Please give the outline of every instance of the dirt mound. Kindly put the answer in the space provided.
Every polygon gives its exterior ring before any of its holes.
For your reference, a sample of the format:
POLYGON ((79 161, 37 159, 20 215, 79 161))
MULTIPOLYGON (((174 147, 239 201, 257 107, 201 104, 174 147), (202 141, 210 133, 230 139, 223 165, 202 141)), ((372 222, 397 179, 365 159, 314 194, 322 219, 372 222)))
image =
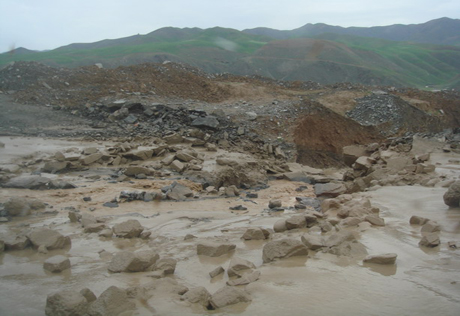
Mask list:
POLYGON ((383 138, 374 127, 370 126, 366 127, 350 119, 348 119, 315 102, 311 102, 305 105, 309 108, 308 113, 299 117, 294 132, 294 141, 298 153, 297 162, 310 165, 314 167, 322 167, 342 164, 342 147, 353 144, 366 144, 378 141, 383 138))

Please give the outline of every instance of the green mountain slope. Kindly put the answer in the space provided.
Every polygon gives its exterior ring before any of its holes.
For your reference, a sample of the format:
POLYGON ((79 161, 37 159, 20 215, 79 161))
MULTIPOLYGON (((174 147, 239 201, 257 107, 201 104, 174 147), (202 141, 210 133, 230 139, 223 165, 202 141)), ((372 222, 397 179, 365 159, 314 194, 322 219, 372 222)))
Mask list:
POLYGON ((276 79, 291 80, 309 80, 327 84, 339 82, 350 82, 367 84, 441 88, 458 87, 460 68, 460 47, 409 43, 331 33, 322 33, 311 38, 295 38, 278 40, 262 35, 255 35, 230 29, 216 27, 209 29, 188 28, 184 29, 172 28, 164 28, 145 35, 137 35, 120 39, 84 44, 71 44, 48 52, 32 52, 27 54, 11 53, 0 54, 0 66, 18 60, 37 61, 56 66, 74 67, 102 63, 106 68, 148 62, 162 62, 166 60, 185 63, 202 69, 210 73, 227 72, 242 75, 260 75, 276 79))

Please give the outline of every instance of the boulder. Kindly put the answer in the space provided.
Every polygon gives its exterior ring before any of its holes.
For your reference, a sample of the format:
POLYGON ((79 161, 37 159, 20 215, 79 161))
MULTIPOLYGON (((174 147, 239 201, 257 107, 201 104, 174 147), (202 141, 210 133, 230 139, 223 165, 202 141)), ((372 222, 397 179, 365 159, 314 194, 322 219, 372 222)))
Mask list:
POLYGON ((109 264, 108 269, 109 271, 114 273, 127 272, 140 272, 145 271, 156 263, 159 258, 159 256, 155 251, 151 250, 141 250, 136 252, 124 251, 116 253, 109 264))
POLYGON ((440 225, 437 222, 429 220, 429 221, 424 224, 421 228, 421 232, 424 233, 428 233, 439 232, 441 229, 440 225))
POLYGON ((321 212, 321 201, 316 198, 306 197, 296 197, 296 201, 297 201, 301 204, 314 209, 315 211, 320 212, 321 212))
POLYGON ((313 250, 317 250, 323 247, 324 247, 324 243, 323 239, 319 236, 315 235, 306 234, 301 237, 301 239, 302 243, 309 249, 313 250))
POLYGON ((236 246, 235 244, 225 243, 205 242, 197 245, 197 254, 199 255, 203 255, 213 257, 217 257, 228 253, 234 250, 235 250, 236 246))
POLYGON ((140 233, 141 234, 144 229, 138 220, 131 219, 121 223, 114 225, 112 229, 114 233, 117 237, 128 238, 134 238, 139 237, 140 233))
POLYGON ((101 153, 95 153, 93 154, 89 154, 91 155, 81 157, 80 160, 81 164, 85 165, 89 165, 94 163, 100 160, 103 156, 103 154, 101 153))
POLYGON ((372 224, 372 225, 379 226, 385 226, 385 220, 375 215, 368 215, 363 219, 366 221, 372 224))
POLYGON ((353 164, 359 157, 367 155, 366 146, 360 145, 349 145, 351 146, 346 146, 342 148, 343 155, 343 159, 346 165, 350 167, 353 165, 353 164))
POLYGON ((174 183, 172 186, 171 190, 167 193, 167 197, 168 199, 177 201, 182 200, 193 197, 194 194, 192 190, 186 186, 179 183, 174 183))
POLYGON ((22 175, 11 179, 4 184, 3 187, 9 188, 30 189, 35 190, 39 190, 48 189, 48 184, 51 180, 51 179, 37 175, 22 175))
POLYGON ((71 245, 70 237, 64 236, 58 232, 48 228, 43 227, 37 228, 28 233, 27 236, 33 246, 37 248, 41 246, 45 247, 49 250, 57 249, 61 249, 71 245))
POLYGON ((30 243, 29 239, 25 236, 21 235, 16 235, 18 236, 9 236, 5 237, 3 241, 4 243, 4 249, 9 251, 10 250, 22 250, 29 246, 31 244, 30 243))
POLYGON ((349 217, 340 221, 340 226, 345 227, 351 227, 359 225, 363 220, 357 217, 349 217))
POLYGON ((69 162, 65 161, 49 161, 51 162, 46 162, 43 168, 42 169, 43 172, 48 173, 53 173, 51 174, 57 173, 64 170, 68 167, 69 162))
POLYGON ((198 127, 203 127, 207 128, 216 129, 219 127, 219 122, 216 117, 212 116, 208 116, 204 117, 199 117, 192 121, 191 126, 198 127))
POLYGON ((352 241, 356 239, 354 235, 349 231, 345 231, 345 230, 332 234, 327 240, 326 239, 325 246, 330 248, 338 246, 343 243, 347 241, 352 241))
POLYGON ((107 227, 106 224, 102 223, 93 223, 95 224, 90 224, 85 226, 84 231, 86 233, 96 233, 108 228, 107 227))
POLYGON ((199 287, 191 289, 184 294, 182 295, 181 300, 185 300, 191 303, 196 303, 201 305, 205 307, 207 307, 211 298, 211 295, 206 288, 202 287, 199 287))
POLYGON ((306 225, 307 223, 304 215, 295 215, 285 220, 287 230, 302 228, 306 227, 306 225))
POLYGON ((154 174, 154 170, 145 167, 135 166, 129 166, 124 172, 125 175, 128 176, 136 176, 140 174, 143 174, 149 176, 154 174))
POLYGON ((270 233, 268 230, 261 228, 248 228, 242 237, 242 239, 247 240, 261 240, 268 239, 270 235, 270 233))
POLYGON ((99 232, 98 236, 109 238, 113 236, 113 230, 109 228, 106 228, 99 232))
POLYGON ((4 210, 7 211, 10 216, 26 216, 30 214, 32 209, 31 202, 29 199, 21 197, 12 197, 6 201, 4 204, 4 210))
POLYGON ((209 273, 210 277, 213 278, 225 272, 224 268, 221 266, 218 267, 209 273))
POLYGON ((346 191, 346 186, 340 183, 318 183, 314 185, 314 190, 317 197, 322 197, 333 198, 345 193, 346 191))
POLYGON ((48 316, 86 316, 89 307, 89 303, 83 295, 78 292, 71 290, 59 290, 58 292, 48 295, 46 301, 45 314, 48 316))
POLYGON ((374 163, 375 165, 375 161, 373 158, 365 156, 360 156, 355 162, 352 167, 356 170, 362 170, 366 172, 371 168, 374 163))
POLYGON ((169 258, 162 258, 164 259, 159 259, 155 264, 153 268, 154 271, 160 271, 165 275, 175 274, 174 273, 176 268, 177 262, 175 259, 169 258))
POLYGON ((255 269, 255 265, 251 262, 242 258, 234 257, 230 262, 227 271, 228 276, 230 277, 237 276, 241 277, 244 270, 248 270, 255 269))
POLYGON ((244 274, 240 277, 236 279, 227 281, 226 284, 230 286, 236 286, 245 285, 251 283, 252 283, 258 280, 261 274, 260 271, 255 270, 244 274))
POLYGON ((169 166, 170 166, 170 168, 179 173, 183 172, 185 169, 186 165, 182 163, 182 162, 178 160, 174 160, 169 166))
POLYGON ((429 221, 429 219, 418 216, 412 216, 409 221, 411 225, 423 225, 429 221))
POLYGON ((286 220, 285 219, 281 219, 277 221, 276 221, 273 227, 273 230, 276 232, 283 232, 287 230, 286 224, 286 220))
POLYGON ((106 316, 119 315, 125 312, 130 310, 134 310, 136 306, 134 302, 130 301, 126 291, 115 286, 111 286, 102 293, 91 305, 88 310, 88 315, 93 316, 106 316))
POLYGON ((428 247, 432 248, 437 246, 440 245, 440 239, 438 233, 427 233, 427 234, 423 236, 419 243, 420 246, 428 247))
POLYGON ((451 207, 459 207, 460 205, 460 181, 455 181, 449 188, 447 192, 443 195, 443 199, 445 204, 451 207))
POLYGON ((43 267, 44 269, 54 273, 58 273, 70 268, 71 264, 69 258, 66 257, 62 255, 56 255, 45 260, 43 267))
POLYGON ((270 200, 268 205, 270 209, 279 208, 283 205, 282 204, 281 200, 270 200))
POLYGON ((277 240, 268 242, 263 248, 263 262, 265 263, 273 261, 280 258, 286 258, 294 256, 299 256, 308 255, 308 249, 301 241, 294 239, 284 238, 286 239, 277 240))
POLYGON ((370 255, 366 257, 366 258, 362 261, 366 263, 385 264, 394 264, 396 260, 397 256, 397 254, 393 253, 385 253, 387 254, 374 255, 370 255))
POLYGON ((97 298, 95 294, 89 289, 87 288, 83 288, 80 292, 80 294, 84 296, 89 303, 94 302, 97 298))
POLYGON ((211 296, 210 303, 213 308, 216 309, 235 304, 242 302, 249 302, 252 300, 250 295, 244 290, 237 287, 225 286, 217 291, 211 296))

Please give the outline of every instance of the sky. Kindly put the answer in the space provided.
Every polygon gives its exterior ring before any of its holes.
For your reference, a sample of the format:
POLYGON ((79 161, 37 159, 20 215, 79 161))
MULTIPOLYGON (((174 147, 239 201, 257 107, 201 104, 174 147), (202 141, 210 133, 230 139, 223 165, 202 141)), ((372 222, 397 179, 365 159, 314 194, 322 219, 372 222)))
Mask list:
POLYGON ((146 34, 163 27, 191 27, 208 28, 218 26, 240 30, 258 27, 266 27, 283 30, 291 30, 309 23, 323 23, 345 27, 356 26, 365 27, 398 24, 417 24, 443 17, 460 19, 460 0, 388 0, 384 1, 366 0, 263 0, 123 0, 0 0, 0 52, 5 52, 14 48, 23 47, 34 50, 52 49, 73 43, 89 43, 107 39, 114 39, 139 34, 146 34))

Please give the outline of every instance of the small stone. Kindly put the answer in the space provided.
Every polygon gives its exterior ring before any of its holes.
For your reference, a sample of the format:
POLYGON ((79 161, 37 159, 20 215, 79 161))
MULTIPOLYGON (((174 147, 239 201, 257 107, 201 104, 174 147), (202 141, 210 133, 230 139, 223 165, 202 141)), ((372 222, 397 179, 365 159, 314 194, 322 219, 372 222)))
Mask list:
POLYGON ((419 243, 420 246, 428 247, 432 248, 437 246, 440 245, 440 239, 438 234, 436 233, 429 233, 422 237, 422 238, 419 243))
POLYGON ((379 226, 385 226, 385 220, 377 216, 373 215, 369 215, 365 217, 365 221, 366 221, 372 224, 372 225, 379 226))
POLYGON ((209 273, 210 277, 213 278, 225 272, 224 268, 221 266, 218 267, 209 273))
POLYGON ((270 200, 268 205, 270 209, 279 208, 283 205, 282 204, 281 200, 270 200))
POLYGON ((397 256, 397 254, 393 253, 386 253, 388 254, 374 255, 370 255, 366 257, 366 258, 362 261, 366 263, 385 264, 394 264, 396 260, 397 256))
POLYGON ((54 273, 58 273, 70 268, 71 266, 69 258, 66 257, 61 255, 57 255, 47 259, 44 263, 43 268, 44 266, 44 269, 54 273))
POLYGON ((276 221, 273 227, 273 230, 276 232, 283 232, 287 230, 286 224, 286 220, 282 219, 276 221))
POLYGON ((223 255, 232 251, 235 250, 236 246, 235 244, 213 243, 215 242, 204 242, 206 243, 201 243, 197 245, 197 254, 199 255, 203 255, 213 257, 217 257, 223 255))
POLYGON ((424 224, 421 229, 421 232, 424 233, 430 233, 437 232, 441 231, 441 228, 439 224, 434 221, 429 220, 429 221, 424 224))
POLYGON ((418 216, 412 216, 410 219, 410 224, 413 225, 423 225, 429 221, 429 219, 418 216))

